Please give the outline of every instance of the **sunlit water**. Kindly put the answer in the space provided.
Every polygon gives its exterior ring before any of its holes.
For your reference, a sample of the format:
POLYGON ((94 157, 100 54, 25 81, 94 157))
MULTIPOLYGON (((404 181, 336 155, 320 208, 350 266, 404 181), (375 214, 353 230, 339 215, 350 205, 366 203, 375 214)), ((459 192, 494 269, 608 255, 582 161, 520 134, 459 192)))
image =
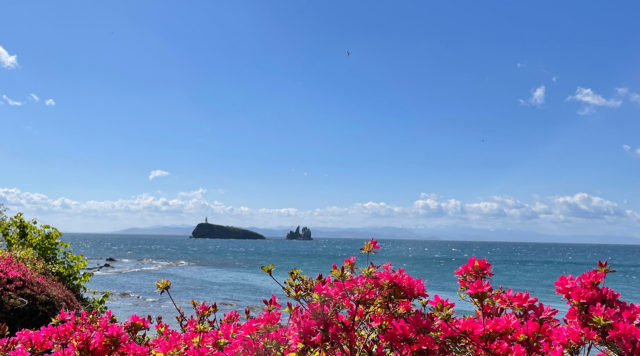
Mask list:
MULTIPOLYGON (((172 282, 171 292, 177 303, 188 310, 190 299, 209 302, 216 301, 223 311, 234 309, 244 310, 248 305, 255 310, 262 304, 262 298, 274 295, 285 298, 277 285, 259 267, 273 263, 275 267, 274 276, 283 281, 291 268, 301 268, 305 274, 315 277, 318 273, 328 274, 333 263, 341 264, 346 257, 357 256, 357 262, 365 263, 367 256, 358 252, 365 240, 357 239, 316 239, 312 241, 291 241, 270 239, 262 241, 193 239, 182 236, 111 235, 99 234, 66 234, 63 239, 71 244, 73 252, 89 258, 89 268, 108 263, 114 267, 97 269, 88 286, 93 290, 114 292, 107 305, 121 319, 133 314, 163 316, 167 322, 177 315, 166 295, 160 296, 155 290, 155 281, 166 278, 172 282), (106 262, 105 258, 115 258, 117 262, 106 262)), ((453 272, 471 256, 486 258, 493 264, 494 271, 493 284, 520 291, 528 290, 542 302, 560 310, 563 315, 566 310, 565 304, 555 292, 553 282, 562 274, 576 274, 595 268, 598 260, 609 260, 618 272, 607 278, 607 285, 622 293, 622 299, 631 302, 640 302, 640 245, 552 244, 485 242, 404 240, 380 240, 381 250, 371 259, 376 263, 391 262, 396 268, 403 268, 415 278, 423 278, 430 296, 437 294, 455 301, 459 313, 468 313, 472 308, 457 297, 457 284, 453 272)))

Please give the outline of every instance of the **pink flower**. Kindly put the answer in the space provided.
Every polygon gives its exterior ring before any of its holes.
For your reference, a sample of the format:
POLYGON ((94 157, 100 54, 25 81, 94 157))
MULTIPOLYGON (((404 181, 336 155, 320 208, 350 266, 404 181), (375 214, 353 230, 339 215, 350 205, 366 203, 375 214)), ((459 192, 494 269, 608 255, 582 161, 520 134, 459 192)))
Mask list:
MULTIPOLYGON (((234 356, 310 354, 345 356, 358 353, 369 355, 426 355, 433 356, 466 355, 532 355, 577 355, 585 353, 587 348, 596 347, 605 354, 640 355, 640 306, 621 301, 618 293, 603 285, 605 276, 612 272, 606 262, 576 278, 561 276, 555 283, 557 292, 568 301, 569 309, 561 322, 555 318, 558 311, 542 304, 528 293, 493 287, 489 279, 493 274, 490 263, 473 257, 456 271, 460 284, 461 294, 475 309, 473 314, 456 318, 455 303, 436 295, 430 301, 422 279, 413 278, 401 268, 395 269, 389 264, 382 266, 373 264, 362 270, 355 270, 355 257, 350 257, 339 270, 334 264, 333 276, 312 278, 294 271, 284 285, 284 291, 296 303, 288 302, 284 310, 275 295, 263 300, 265 310, 256 316, 246 313, 243 320, 237 311, 228 312, 219 320, 216 315, 218 305, 192 302, 195 315, 186 317, 178 332, 157 319, 155 336, 146 339, 140 332, 150 329, 151 321, 134 315, 123 323, 118 323, 109 311, 105 315, 61 311, 54 323, 38 330, 22 330, 12 337, 0 338, 0 355, 19 356, 47 354, 61 356, 77 354, 91 356, 122 355, 145 356, 155 355, 234 356), (282 312, 289 313, 288 318, 283 318, 282 312)), ((365 244, 371 252, 377 248, 377 242, 373 239, 365 244)))
POLYGON ((354 272, 355 267, 356 265, 356 261, 355 263, 356 257, 354 256, 351 257, 346 259, 345 258, 344 265, 346 267, 353 272, 354 272))

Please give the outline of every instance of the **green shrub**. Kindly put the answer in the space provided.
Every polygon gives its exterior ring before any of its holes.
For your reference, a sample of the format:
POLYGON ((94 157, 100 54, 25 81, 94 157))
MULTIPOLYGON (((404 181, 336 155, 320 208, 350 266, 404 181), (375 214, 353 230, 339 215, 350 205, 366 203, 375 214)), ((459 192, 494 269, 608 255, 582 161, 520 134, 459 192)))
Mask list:
POLYGON ((0 233, 7 250, 32 250, 49 268, 51 273, 62 283, 75 293, 85 291, 85 285, 90 279, 93 273, 80 271, 87 266, 87 261, 80 255, 74 255, 69 249, 69 244, 59 240, 63 233, 48 225, 39 225, 35 219, 30 221, 25 219, 22 213, 18 213, 16 216, 7 218, 0 227, 0 233))
POLYGON ((4 214, 8 209, 2 204, 0 204, 0 224, 6 221, 6 215, 4 214))
POLYGON ((69 244, 60 240, 62 233, 55 228, 48 225, 39 225, 36 219, 26 220, 21 212, 12 217, 7 217, 1 212, 6 211, 0 204, 0 245, 19 261, 38 273, 50 274, 65 286, 84 304, 86 309, 93 310, 106 311, 106 301, 108 297, 106 294, 96 298, 85 298, 82 293, 87 291, 86 284, 94 273, 81 271, 87 266, 87 261, 80 255, 74 255, 69 248, 69 244))

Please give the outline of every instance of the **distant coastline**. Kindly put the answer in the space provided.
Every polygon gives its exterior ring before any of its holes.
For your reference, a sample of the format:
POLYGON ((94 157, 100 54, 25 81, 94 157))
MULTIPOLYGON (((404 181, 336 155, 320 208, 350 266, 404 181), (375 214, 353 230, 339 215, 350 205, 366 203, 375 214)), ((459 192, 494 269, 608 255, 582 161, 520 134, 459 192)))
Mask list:
MULTIPOLYGON (((493 231, 476 229, 455 229, 447 230, 425 229, 418 229, 387 227, 354 228, 309 227, 314 231, 314 238, 347 238, 368 239, 372 238, 381 239, 438 240, 463 241, 527 242, 548 243, 576 243, 599 244, 640 244, 640 238, 619 236, 552 235, 513 230, 497 230, 493 231)), ((190 236, 196 225, 161 226, 154 226, 146 228, 133 228, 111 232, 105 232, 105 234, 154 235, 179 235, 190 236)), ((258 233, 269 239, 283 239, 290 230, 295 230, 295 226, 272 228, 242 227, 258 233)))

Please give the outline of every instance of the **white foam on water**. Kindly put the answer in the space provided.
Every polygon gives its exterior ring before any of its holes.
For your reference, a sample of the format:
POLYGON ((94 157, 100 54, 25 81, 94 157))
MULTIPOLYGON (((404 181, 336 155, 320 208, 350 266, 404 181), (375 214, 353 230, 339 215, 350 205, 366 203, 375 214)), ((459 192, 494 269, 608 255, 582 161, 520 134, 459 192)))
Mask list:
POLYGON ((153 260, 149 259, 139 260, 120 259, 115 262, 107 262, 111 267, 102 267, 97 270, 91 270, 87 269, 86 271, 92 272, 96 275, 101 275, 121 273, 126 273, 143 271, 148 270, 156 270, 165 268, 186 266, 192 264, 185 261, 173 262, 153 260))

